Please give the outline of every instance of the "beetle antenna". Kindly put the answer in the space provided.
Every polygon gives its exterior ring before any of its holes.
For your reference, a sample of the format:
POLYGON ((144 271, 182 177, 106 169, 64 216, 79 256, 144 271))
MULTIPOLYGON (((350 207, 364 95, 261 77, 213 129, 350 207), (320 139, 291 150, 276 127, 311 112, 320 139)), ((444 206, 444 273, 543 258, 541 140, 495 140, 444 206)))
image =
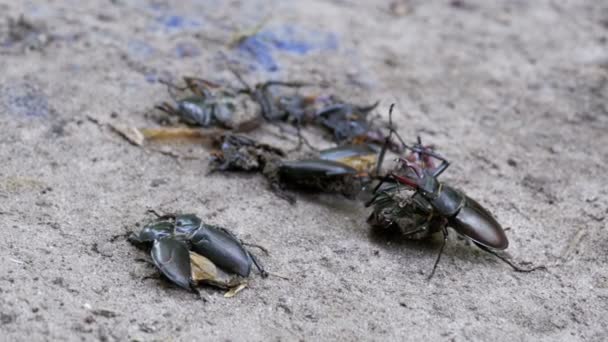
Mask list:
POLYGON ((147 212, 151 213, 157 217, 158 218, 162 217, 164 215, 159 214, 155 209, 148 209, 147 212))
POLYGON ((234 75, 244 88, 245 92, 250 93, 250 94, 253 92, 251 87, 249 85, 243 78, 238 71, 235 70, 232 66, 228 65, 228 68, 233 75, 234 75))
POLYGON ((477 246, 481 249, 493 255, 510 266, 514 271, 518 272, 527 273, 542 269, 548 269, 543 265, 537 266, 530 268, 523 268, 515 264, 511 261, 503 256, 488 248, 482 245, 476 243, 477 246))
POLYGON ((388 174, 384 176, 375 188, 374 188, 372 193, 375 195, 370 199, 370 200, 365 203, 365 206, 368 207, 373 203, 380 194, 378 193, 377 193, 381 186, 383 184, 389 180, 391 179, 391 174, 388 174))
POLYGON ((400 142, 402 144, 403 148, 408 148, 412 149, 404 142, 404 140, 396 130, 393 125, 392 120, 392 112, 394 107, 394 103, 392 103, 390 108, 389 111, 389 128, 390 132, 395 134, 400 142))
POLYGON ((177 97, 173 91, 173 89, 177 89, 181 91, 188 89, 188 87, 180 87, 175 84, 174 84, 169 81, 163 79, 159 79, 158 82, 167 86, 167 91, 172 99, 173 101, 178 102, 178 101, 177 97))

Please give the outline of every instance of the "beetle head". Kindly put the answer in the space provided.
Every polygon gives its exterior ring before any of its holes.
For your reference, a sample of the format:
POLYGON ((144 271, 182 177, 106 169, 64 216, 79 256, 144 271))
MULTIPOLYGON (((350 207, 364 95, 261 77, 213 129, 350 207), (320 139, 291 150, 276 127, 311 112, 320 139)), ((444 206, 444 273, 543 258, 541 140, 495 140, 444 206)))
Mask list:
POLYGON ((200 227, 202 222, 200 218, 193 214, 184 214, 176 216, 175 221, 175 233, 177 234, 190 235, 200 227))
POLYGON ((413 163, 404 158, 399 158, 399 174, 394 173, 393 176, 399 183, 406 185, 417 191, 423 196, 427 198, 429 197, 433 197, 439 187, 439 183, 435 177, 425 168, 421 167, 418 163, 413 163))

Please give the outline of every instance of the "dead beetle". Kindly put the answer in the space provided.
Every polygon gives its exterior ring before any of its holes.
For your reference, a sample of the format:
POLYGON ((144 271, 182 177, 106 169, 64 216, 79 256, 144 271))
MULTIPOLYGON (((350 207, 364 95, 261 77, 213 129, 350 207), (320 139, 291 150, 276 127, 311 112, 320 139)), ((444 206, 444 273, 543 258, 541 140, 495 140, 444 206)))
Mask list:
POLYGON ((322 192, 339 193, 347 197, 351 198, 358 193, 361 187, 358 176, 357 170, 347 165, 334 161, 319 159, 305 159, 307 160, 287 161, 281 161, 276 172, 276 176, 270 176, 273 189, 279 191, 284 188, 288 188, 295 189, 318 192, 322 192))
POLYGON ((210 167, 211 172, 218 171, 233 171, 260 172, 269 180, 271 189, 280 197, 294 204, 296 198, 284 190, 291 189, 319 192, 339 193, 349 198, 353 198, 359 193, 363 186, 369 182, 371 165, 375 165, 376 154, 372 148, 360 145, 335 148, 319 152, 319 156, 295 161, 284 160, 285 154, 282 150, 273 146, 261 143, 243 135, 231 134, 224 134, 219 141, 220 150, 213 152, 210 167))
POLYGON ((129 241, 138 246, 151 247, 151 256, 154 264, 164 276, 177 285, 185 289, 193 290, 195 285, 199 283, 209 284, 221 288, 230 290, 226 295, 231 296, 246 286, 251 270, 252 264, 256 266, 264 278, 268 275, 251 253, 244 247, 244 243, 237 238, 227 229, 203 223, 200 218, 192 214, 171 215, 160 216, 153 222, 147 225, 138 233, 134 233, 129 237, 129 241))
POLYGON ((293 203, 296 199, 282 191, 287 188, 301 190, 318 192, 337 193, 349 198, 355 198, 360 192, 371 180, 371 166, 375 164, 377 154, 372 147, 361 145, 350 145, 319 151, 319 157, 292 161, 279 160, 265 169, 265 175, 270 180, 272 188, 281 197, 293 203))
POLYGON ((316 115, 318 121, 333 134, 336 142, 341 143, 346 142, 353 138, 365 135, 371 129, 367 119, 369 113, 378 106, 379 101, 369 106, 358 106, 340 102, 331 105, 320 110, 316 115))
POLYGON ((156 108, 169 114, 178 116, 184 121, 189 124, 207 127, 214 125, 230 128, 234 125, 233 120, 234 113, 239 104, 237 102, 237 94, 226 88, 212 82, 200 78, 184 77, 186 87, 181 87, 166 81, 160 81, 168 87, 169 93, 175 103, 175 107, 167 102, 164 102, 156 108), (182 91, 188 90, 193 94, 179 100, 173 91, 175 89, 182 91))
POLYGON ((310 85, 307 83, 299 82, 268 81, 259 83, 252 87, 245 81, 237 71, 231 68, 230 70, 241 84, 243 88, 238 90, 238 93, 245 94, 260 106, 260 113, 262 118, 267 122, 274 124, 281 122, 291 123, 296 127, 298 139, 298 144, 295 150, 300 150, 303 144, 305 144, 314 151, 316 149, 301 135, 301 127, 314 116, 314 109, 310 109, 320 98, 315 96, 285 95, 277 95, 272 89, 277 87, 290 88, 299 88, 310 85))
MULTIPOLYGON (((370 218, 373 222, 378 222, 379 209, 386 208, 386 199, 394 199, 394 191, 400 186, 404 186, 415 191, 410 201, 403 206, 405 215, 418 215, 426 218, 421 222, 417 222, 415 227, 405 235, 412 235, 427 232, 429 235, 440 230, 443 234, 444 239, 430 275, 429 279, 433 276, 445 246, 448 235, 447 227, 451 227, 458 233, 470 239, 481 249, 497 257, 508 264, 515 270, 519 272, 529 272, 544 266, 527 269, 519 267, 493 250, 505 250, 508 246, 508 240, 502 227, 487 209, 461 191, 438 180, 438 176, 446 170, 451 163, 428 147, 423 146, 419 137, 417 144, 411 147, 405 144, 403 140, 390 125, 390 132, 386 140, 388 142, 392 134, 396 135, 404 147, 416 154, 416 162, 412 162, 405 158, 398 158, 398 167, 384 177, 374 190, 374 196, 365 206, 374 205, 375 209, 370 218), (397 185, 390 190, 381 188, 385 181, 391 181, 397 185), (431 157, 442 162, 437 166, 429 162, 431 157)), ((383 158, 388 143, 386 142, 380 154, 383 158)), ((383 161, 379 158, 377 170, 383 161)), ((392 104, 388 115, 392 117, 392 104)))
POLYGON ((276 147, 258 142, 246 136, 238 134, 223 134, 216 142, 219 146, 219 150, 212 153, 210 171, 233 171, 262 172, 267 164, 271 161, 285 157, 285 152, 276 147))
POLYGON ((377 162, 379 150, 376 145, 364 144, 359 144, 357 145, 347 145, 323 150, 319 152, 319 159, 334 161, 350 166, 360 172, 365 172, 370 173, 377 162))

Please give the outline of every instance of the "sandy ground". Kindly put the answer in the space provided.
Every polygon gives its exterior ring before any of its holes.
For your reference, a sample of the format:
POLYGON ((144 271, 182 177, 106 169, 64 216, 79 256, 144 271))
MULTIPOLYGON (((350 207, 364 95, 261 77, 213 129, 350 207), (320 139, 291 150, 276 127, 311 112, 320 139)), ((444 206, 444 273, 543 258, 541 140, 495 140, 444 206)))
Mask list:
POLYGON ((0 47, 0 261, 0 340, 364 340, 603 341, 608 339, 608 255, 606 166, 608 151, 608 4, 601 1, 409 1, 392 5, 386 1, 309 1, 300 3, 276 1, 185 1, 178 6, 147 0, 22 2, 2 0, 0 4, 0 41, 8 43, 7 20, 23 14, 41 31, 0 47), (206 175, 208 150, 194 144, 171 147, 174 152, 199 158, 182 160, 131 145, 102 124, 112 122, 154 127, 152 105, 168 98, 165 87, 155 82, 160 76, 199 75, 216 80, 231 80, 223 59, 237 59, 251 70, 245 75, 250 81, 269 79, 308 80, 332 86, 326 90, 363 103, 382 100, 378 112, 386 116, 388 105, 395 101, 400 132, 410 140, 420 133, 454 163, 441 178, 462 188, 489 208, 509 231, 509 254, 516 260, 549 265, 548 270, 523 275, 452 236, 433 281, 426 280, 441 241, 417 242, 373 234, 364 221, 369 211, 359 204, 327 195, 305 195, 294 207, 272 195, 261 176, 206 175), (253 278, 249 288, 230 300, 214 289, 203 289, 205 301, 160 279, 143 279, 158 273, 149 265, 135 260, 145 255, 118 236, 151 218, 147 210, 196 212, 209 222, 228 227, 244 239, 264 245, 271 251, 270 256, 259 255, 269 270, 288 276, 291 280, 253 278), (253 26, 267 17, 269 33, 295 26, 295 35, 307 46, 279 47, 256 62, 226 46, 235 31, 253 26))

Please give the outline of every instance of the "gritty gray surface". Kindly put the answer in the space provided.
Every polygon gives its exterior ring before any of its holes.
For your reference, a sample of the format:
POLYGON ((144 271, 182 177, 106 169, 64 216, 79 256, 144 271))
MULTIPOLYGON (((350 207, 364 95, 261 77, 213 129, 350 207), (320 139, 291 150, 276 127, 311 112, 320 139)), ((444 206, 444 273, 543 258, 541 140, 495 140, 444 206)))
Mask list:
POLYGON ((8 19, 24 14, 53 35, 33 38, 33 46, 2 47, 0 60, 0 340, 356 340, 605 341, 608 337, 608 256, 606 164, 608 156, 608 3, 601 1, 410 1, 392 8, 387 1, 309 1, 300 3, 275 1, 187 1, 170 6, 160 0, 23 2, 4 0, 0 2, 2 33, 8 19), (293 207, 271 194, 261 176, 206 175, 208 150, 190 143, 171 147, 174 152, 201 158, 180 160, 131 145, 99 122, 119 122, 147 128, 156 124, 148 115, 157 101, 169 99, 163 86, 147 81, 155 75, 199 75, 218 80, 231 80, 219 53, 233 54, 225 44, 236 30, 253 26, 267 16, 269 26, 289 24, 336 34, 338 47, 304 54, 276 53, 281 66, 277 72, 251 71, 247 79, 300 79, 331 84, 331 91, 362 103, 380 99, 383 116, 391 102, 397 103, 396 121, 409 141, 420 133, 454 163, 442 178, 460 187, 489 208, 506 228, 511 243, 508 252, 516 260, 549 265, 548 270, 524 275, 452 237, 433 281, 426 282, 440 240, 423 243, 373 235, 364 221, 369 211, 356 203, 329 196, 305 195, 293 207), (242 238, 268 247, 272 255, 260 256, 269 270, 288 276, 291 280, 253 278, 251 286, 233 299, 224 299, 220 291, 204 288, 205 302, 161 279, 142 279, 157 272, 150 266, 135 260, 145 255, 118 236, 150 219, 146 208, 197 213, 209 222, 229 227, 242 238), (166 11, 201 20, 175 30, 158 25, 157 17, 166 11), (174 50, 179 42, 198 49, 194 57, 176 57, 174 50))

